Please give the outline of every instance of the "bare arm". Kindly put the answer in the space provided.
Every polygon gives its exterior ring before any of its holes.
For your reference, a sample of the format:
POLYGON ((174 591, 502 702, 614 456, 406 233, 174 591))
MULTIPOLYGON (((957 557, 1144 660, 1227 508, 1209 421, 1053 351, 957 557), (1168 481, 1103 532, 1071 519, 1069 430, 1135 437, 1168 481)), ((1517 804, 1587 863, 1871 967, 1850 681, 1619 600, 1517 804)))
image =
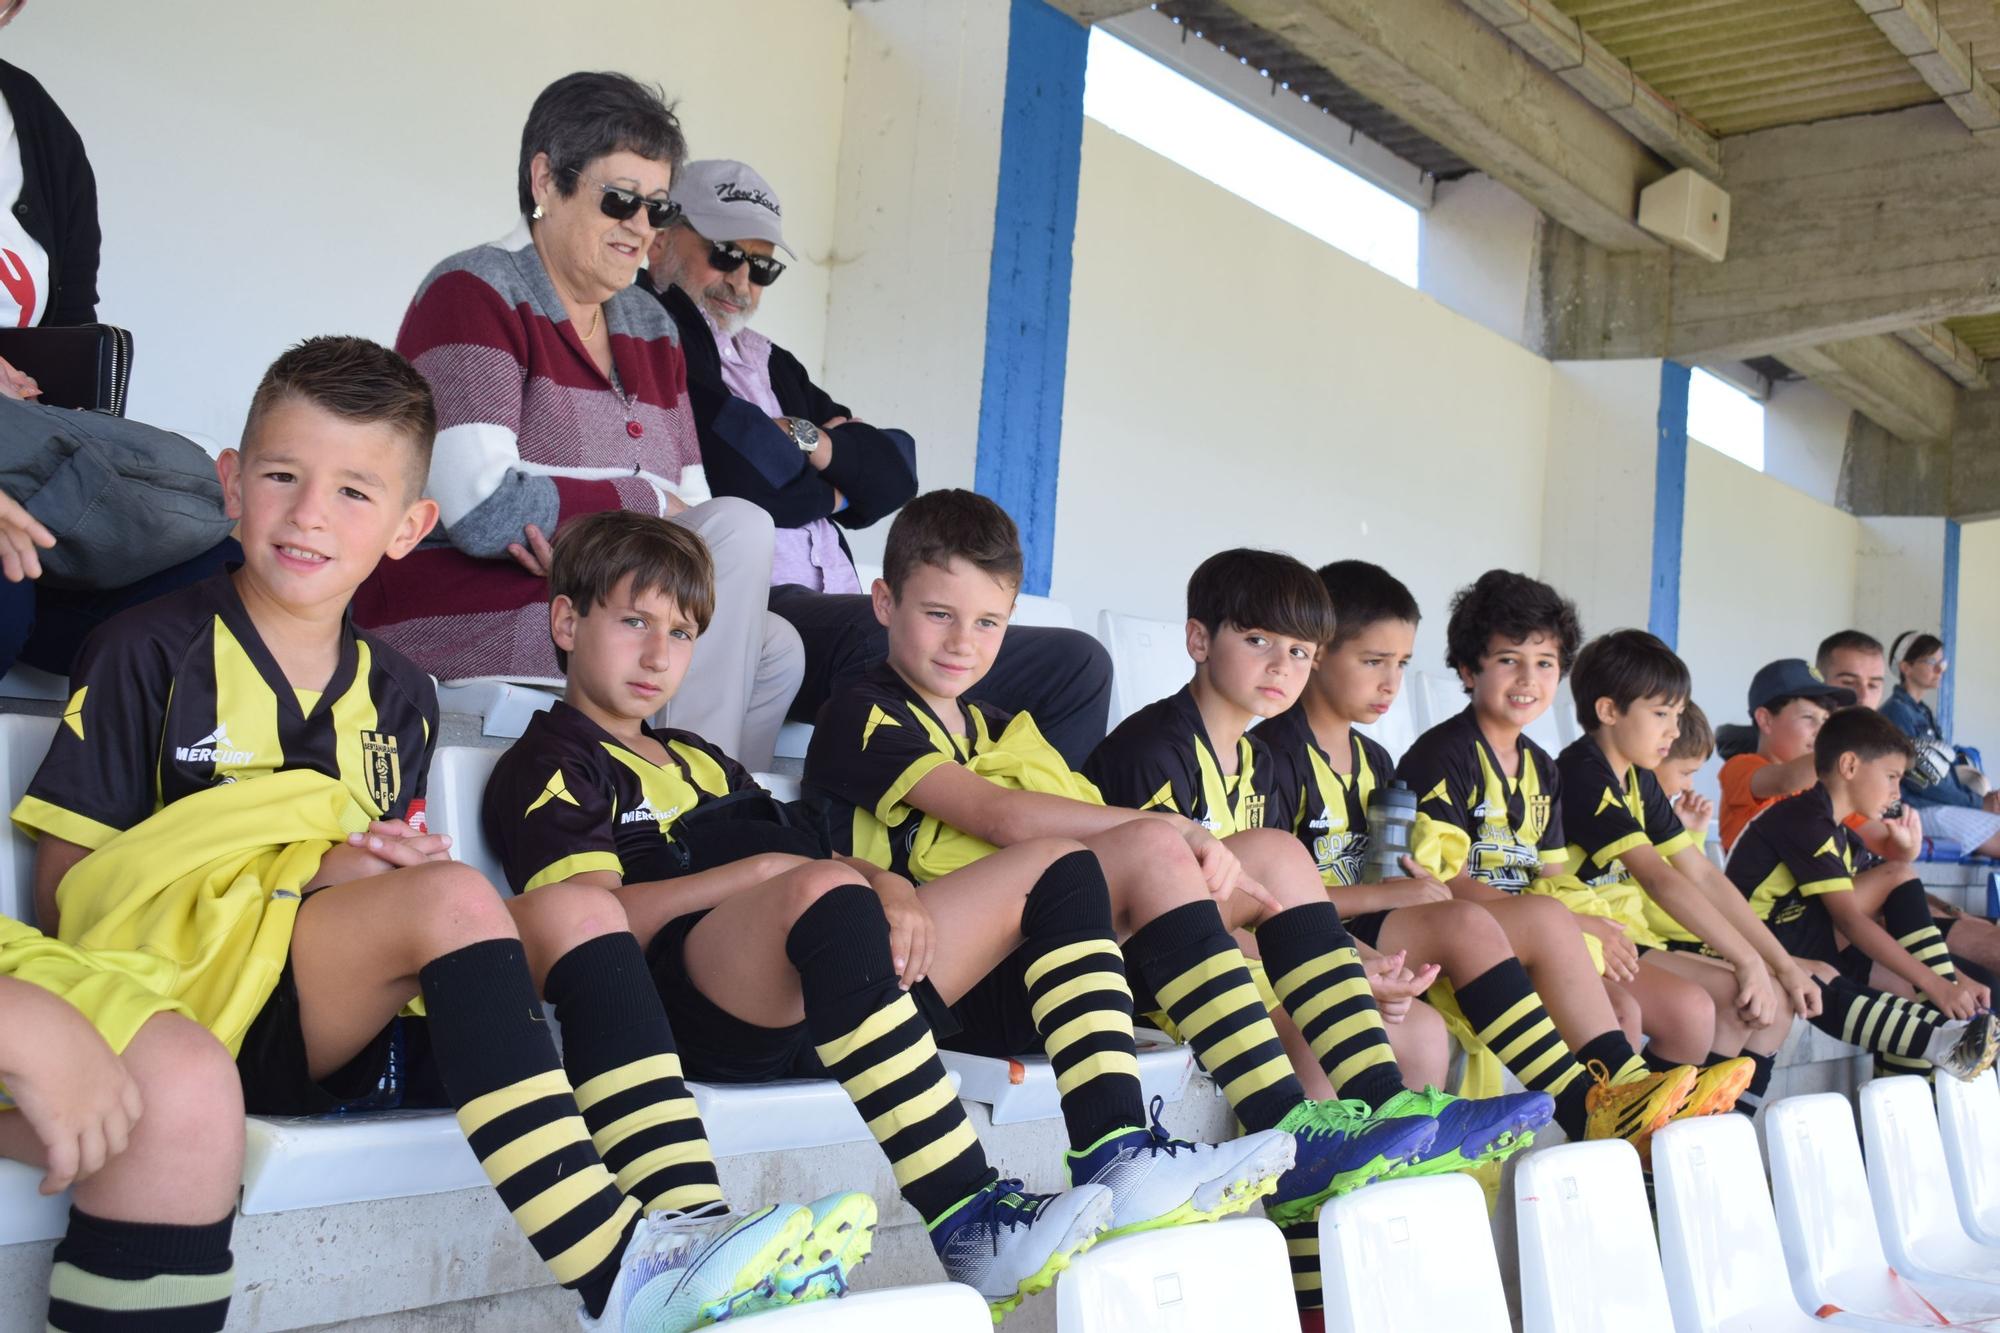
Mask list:
MULTIPOLYGON (((1730 912, 1724 897, 1743 909, 1742 915, 1761 928, 1743 900, 1732 888, 1720 896, 1704 881, 1699 881, 1662 856, 1654 845, 1648 844, 1627 850, 1619 857, 1651 898, 1738 971, 1757 967, 1762 955, 1747 936, 1739 916, 1730 912)), ((1691 850, 1687 853, 1712 870, 1700 852, 1691 850)))
POLYGON ((1972 1007, 1968 1004, 1963 1013, 1950 1001, 1958 988, 1919 961, 1905 949, 1880 925, 1870 918, 1851 891, 1836 891, 1821 896, 1836 928, 1871 959, 1911 985, 1918 993, 1931 999, 1954 1018, 1970 1017, 1972 1007))
POLYGON ((1509 895, 1484 883, 1468 872, 1462 870, 1459 875, 1448 881, 1447 885, 1454 897, 1480 903, 1488 903, 1507 900, 1509 895))
POLYGON ((34 901, 38 928, 50 936, 57 935, 59 921, 57 903, 57 890, 64 875, 89 853, 89 849, 45 833, 38 839, 34 870, 34 901))
POLYGON ((1760 800, 1788 795, 1812 784, 1816 777, 1814 755, 1808 753, 1790 761, 1766 765, 1752 774, 1749 785, 1752 795, 1760 800))

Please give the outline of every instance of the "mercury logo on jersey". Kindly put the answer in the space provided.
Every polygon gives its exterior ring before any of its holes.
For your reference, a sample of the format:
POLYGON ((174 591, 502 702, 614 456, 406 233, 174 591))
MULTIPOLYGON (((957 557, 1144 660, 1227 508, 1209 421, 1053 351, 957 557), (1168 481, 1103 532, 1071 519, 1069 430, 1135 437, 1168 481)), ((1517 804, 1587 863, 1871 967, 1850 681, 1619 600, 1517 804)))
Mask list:
POLYGON ((253 752, 235 748, 228 735, 226 723, 219 723, 214 730, 190 745, 175 747, 175 759, 180 762, 240 766, 251 764, 255 757, 253 752))
POLYGON ((657 811, 652 807, 649 799, 643 798, 639 804, 630 810, 623 812, 619 817, 619 823, 624 824, 643 822, 652 822, 662 825, 668 824, 678 816, 682 809, 678 805, 670 807, 664 811, 657 811))

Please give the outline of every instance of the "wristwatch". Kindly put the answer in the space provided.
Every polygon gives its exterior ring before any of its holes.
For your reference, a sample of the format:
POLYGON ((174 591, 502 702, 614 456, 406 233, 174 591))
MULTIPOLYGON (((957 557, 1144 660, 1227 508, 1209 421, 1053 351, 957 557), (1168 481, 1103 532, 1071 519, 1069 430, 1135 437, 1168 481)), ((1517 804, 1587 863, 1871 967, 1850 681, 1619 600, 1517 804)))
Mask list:
POLYGON ((802 452, 811 453, 818 446, 821 436, 819 428, 808 420, 796 417, 786 417, 787 430, 802 452))

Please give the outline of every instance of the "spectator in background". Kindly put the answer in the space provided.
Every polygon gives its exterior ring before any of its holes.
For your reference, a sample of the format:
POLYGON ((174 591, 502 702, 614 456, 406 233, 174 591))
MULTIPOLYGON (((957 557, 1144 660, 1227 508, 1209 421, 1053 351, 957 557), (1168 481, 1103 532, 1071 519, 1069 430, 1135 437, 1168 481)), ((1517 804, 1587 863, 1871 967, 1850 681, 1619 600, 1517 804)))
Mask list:
POLYGON ((576 73, 554 82, 537 97, 523 131, 516 184, 522 223, 505 239, 451 256, 431 271, 412 302, 396 341, 437 393, 440 431, 426 493, 440 504, 443 534, 374 576, 355 597, 355 617, 433 674, 447 680, 492 675, 561 681, 546 617, 549 542, 560 525, 586 513, 618 508, 669 517, 699 533, 712 551, 717 575, 716 615, 698 641, 685 683, 656 721, 695 729, 753 769, 766 768, 804 662, 796 632, 766 610, 774 529, 767 513, 739 499, 711 499, 686 386, 688 368, 673 320, 633 281, 650 245, 675 214, 668 191, 686 156, 680 124, 659 92, 618 73, 576 73))
MULTIPOLYGON (((805 647, 804 677, 790 715, 810 722, 826 700, 887 656, 887 637, 863 588, 842 530, 866 529, 902 506, 918 489, 914 442, 907 432, 867 424, 813 383, 799 359, 748 327, 766 290, 783 271, 782 205, 765 178, 739 161, 691 162, 676 176, 671 198, 681 208, 678 220, 654 238, 648 280, 680 330, 688 365, 688 388, 710 483, 718 494, 752 500, 777 524, 769 606, 796 629, 805 647)), ((1029 712, 1072 765, 1079 764, 1106 732, 1111 675, 1108 654, 1090 635, 1062 628, 1011 627, 979 697, 1010 712, 1029 712)))
POLYGON ((1886 654, 1880 641, 1860 630, 1848 629, 1832 634, 1822 641, 1817 651, 1816 667, 1826 683, 1851 691, 1860 707, 1882 709, 1886 677, 1886 654))
POLYGON ((1917 745, 1917 758, 1903 778, 1904 803, 1917 811, 1927 837, 1953 842, 1967 852, 2000 857, 2000 792, 1985 790, 1985 778, 1945 736, 1926 697, 1938 687, 1949 665, 1942 640, 1933 634, 1907 631, 1896 640, 1898 682, 1880 711, 1917 745))

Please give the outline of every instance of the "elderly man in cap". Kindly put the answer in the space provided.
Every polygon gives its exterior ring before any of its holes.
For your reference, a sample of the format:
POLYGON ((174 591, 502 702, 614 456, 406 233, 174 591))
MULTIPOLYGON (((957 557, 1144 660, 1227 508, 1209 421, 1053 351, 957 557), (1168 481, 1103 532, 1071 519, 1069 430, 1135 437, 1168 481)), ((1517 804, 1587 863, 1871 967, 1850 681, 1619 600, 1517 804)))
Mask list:
MULTIPOLYGON (((875 618, 841 530, 866 528, 895 511, 918 490, 914 442, 907 432, 868 425, 815 384, 797 358, 749 327, 763 294, 786 268, 780 199, 763 177, 739 161, 691 161, 675 177, 670 196, 682 213, 651 245, 648 279, 680 330, 705 471, 713 492, 754 501, 771 513, 776 529, 769 608, 795 626, 805 646, 805 675, 790 716, 810 722, 829 695, 886 657, 886 633, 875 618)), ((1073 629, 1011 628, 981 692, 982 698, 1009 711, 1028 711, 1070 763, 1079 764, 1106 732, 1111 675, 1108 655, 1094 639, 1073 629)))

